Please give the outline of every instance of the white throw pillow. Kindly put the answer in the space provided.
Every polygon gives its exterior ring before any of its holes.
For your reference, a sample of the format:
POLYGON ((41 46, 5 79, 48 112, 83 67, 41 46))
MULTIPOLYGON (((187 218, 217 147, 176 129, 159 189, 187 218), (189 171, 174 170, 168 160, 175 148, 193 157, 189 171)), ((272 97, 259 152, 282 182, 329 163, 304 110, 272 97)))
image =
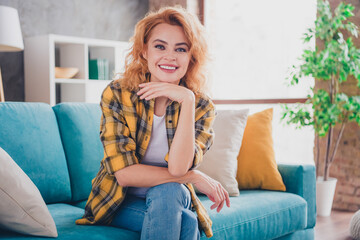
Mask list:
POLYGON ((203 161, 197 169, 202 172, 221 183, 223 187, 227 190, 230 196, 239 196, 240 193, 238 188, 238 184, 236 180, 237 166, 237 158, 241 145, 248 115, 250 109, 243 109, 241 110, 218 110, 217 115, 214 121, 213 127, 215 134, 214 143, 204 156, 203 161))
POLYGON ((0 227, 6 229, 29 235, 51 237, 57 237, 58 235, 55 223, 38 189, 32 181, 14 161, 1 147, 0 149, 0 227))

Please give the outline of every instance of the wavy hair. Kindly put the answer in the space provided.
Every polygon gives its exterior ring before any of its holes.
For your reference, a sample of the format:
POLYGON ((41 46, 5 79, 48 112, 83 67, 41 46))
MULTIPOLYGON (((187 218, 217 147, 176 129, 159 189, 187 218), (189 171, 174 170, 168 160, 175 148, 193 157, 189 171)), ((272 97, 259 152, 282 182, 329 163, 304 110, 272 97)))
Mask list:
POLYGON ((149 73, 147 62, 142 53, 146 48, 152 30, 158 25, 162 23, 179 26, 183 29, 186 37, 190 45, 190 62, 186 73, 181 80, 181 83, 196 94, 203 93, 207 93, 208 88, 205 74, 206 63, 209 57, 208 54, 208 48, 205 34, 205 30, 198 18, 180 7, 165 7, 156 12, 150 12, 141 20, 136 25, 134 34, 130 41, 132 45, 129 52, 126 57, 125 64, 125 70, 116 81, 120 83, 121 86, 129 89, 130 90, 137 90, 139 84, 147 81, 147 77, 149 73))

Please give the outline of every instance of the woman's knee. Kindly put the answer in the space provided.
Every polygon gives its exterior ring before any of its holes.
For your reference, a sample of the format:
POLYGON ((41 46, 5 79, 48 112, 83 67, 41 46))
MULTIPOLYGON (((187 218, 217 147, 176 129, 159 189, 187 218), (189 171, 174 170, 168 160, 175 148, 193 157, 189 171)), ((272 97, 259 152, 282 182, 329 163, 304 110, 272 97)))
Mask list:
POLYGON ((161 184, 153 187, 152 187, 148 190, 146 198, 148 204, 148 200, 150 202, 156 201, 159 205, 161 205, 165 207, 169 205, 180 205, 185 208, 189 207, 191 203, 191 198, 190 193, 186 187, 183 184, 172 182, 168 183, 161 184))

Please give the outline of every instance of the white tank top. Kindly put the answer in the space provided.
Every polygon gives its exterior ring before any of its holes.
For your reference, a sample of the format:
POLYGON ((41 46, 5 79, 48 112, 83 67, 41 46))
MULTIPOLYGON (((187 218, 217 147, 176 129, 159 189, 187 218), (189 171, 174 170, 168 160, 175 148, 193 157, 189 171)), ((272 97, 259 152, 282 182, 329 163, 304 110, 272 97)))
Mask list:
MULTIPOLYGON (((166 128, 165 119, 165 115, 160 117, 154 114, 153 120, 152 131, 148 147, 143 158, 139 161, 142 164, 157 166, 162 167, 168 167, 167 163, 164 159, 169 150, 168 143, 166 128)), ((127 193, 134 195, 139 197, 146 198, 146 194, 149 188, 147 187, 128 187, 127 193)))

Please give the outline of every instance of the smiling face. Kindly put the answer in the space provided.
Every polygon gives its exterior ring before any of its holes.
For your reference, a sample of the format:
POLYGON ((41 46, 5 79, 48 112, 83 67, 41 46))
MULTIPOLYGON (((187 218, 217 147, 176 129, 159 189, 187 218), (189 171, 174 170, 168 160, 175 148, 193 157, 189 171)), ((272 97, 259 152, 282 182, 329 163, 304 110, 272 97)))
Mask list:
POLYGON ((190 62, 189 43, 185 36, 183 29, 179 26, 169 25, 171 24, 162 23, 153 28, 151 32, 150 37, 146 45, 146 48, 143 53, 144 58, 147 60, 149 70, 151 74, 151 82, 164 82, 176 84, 179 84, 180 80, 186 73, 190 62))

